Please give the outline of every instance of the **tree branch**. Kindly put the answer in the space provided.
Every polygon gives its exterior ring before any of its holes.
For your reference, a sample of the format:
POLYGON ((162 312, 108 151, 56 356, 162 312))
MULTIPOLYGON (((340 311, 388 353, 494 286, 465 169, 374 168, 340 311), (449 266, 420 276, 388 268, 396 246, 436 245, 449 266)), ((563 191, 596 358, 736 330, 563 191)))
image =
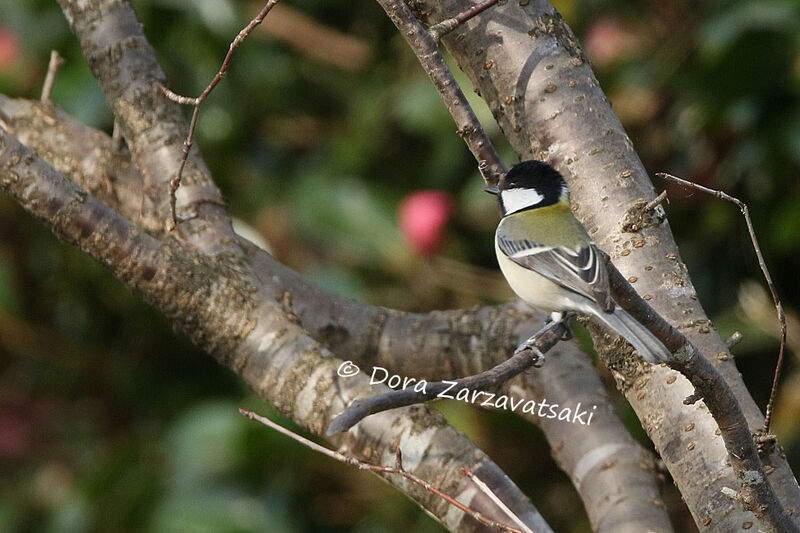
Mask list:
MULTIPOLYGON (((256 16, 241 30, 230 44, 229 49, 218 71, 212 80, 199 96, 195 98, 188 98, 174 93, 159 81, 155 82, 164 95, 174 102, 183 105, 193 105, 193 111, 186 138, 183 144, 182 154, 177 173, 170 182, 169 193, 170 216, 174 228, 180 222, 176 210, 176 194, 181 182, 182 176, 193 142, 193 137, 197 122, 201 105, 225 75, 230 65, 234 52, 255 27, 259 25, 279 0, 268 0, 256 16)), ((198 215, 196 211, 189 218, 193 218, 198 215)), ((189 220, 186 216, 181 221, 189 220)))
MULTIPOLYGON (((94 75, 99 82, 130 149, 132 159, 144 178, 141 224, 152 234, 164 234, 170 218, 169 183, 182 165, 182 139, 186 138, 187 126, 180 106, 163 97, 156 85, 157 81, 165 84, 165 76, 130 4, 116 0, 89 2, 74 0, 59 0, 60 4, 73 31, 77 36, 94 75)), ((209 254, 238 251, 230 243, 230 224, 221 195, 197 150, 192 150, 189 155, 183 175, 184 187, 177 197, 178 207, 198 212, 199 218, 180 226, 179 236, 209 254)))
POLYGON ((684 400, 684 404, 690 405, 702 400, 716 421, 728 453, 728 458, 740 485, 740 500, 745 509, 755 514, 771 531, 780 532, 800 531, 798 527, 791 519, 769 482, 754 441, 736 397, 720 374, 686 337, 667 322, 639 296, 630 284, 606 256, 612 295, 616 301, 658 338, 674 355, 667 364, 688 378, 695 388, 695 392, 684 400))
POLYGON ((57 170, 68 177, 79 186, 111 207, 129 221, 140 217, 142 197, 142 176, 134 166, 126 149, 117 149, 112 138, 101 131, 89 127, 52 105, 43 105, 39 102, 21 99, 12 99, 0 93, 0 118, 5 129, 57 170))
POLYGON ((461 89, 441 56, 437 43, 413 15, 403 0, 377 0, 414 52, 425 71, 439 92, 445 106, 450 113, 457 126, 457 132, 463 139, 478 162, 478 166, 487 184, 496 184, 501 175, 505 173, 506 169, 490 140, 485 133, 461 89))
POLYGON ((775 306, 779 328, 779 336, 780 344, 770 396, 765 411, 763 433, 769 434, 772 412, 782 369, 787 333, 786 320, 783 307, 761 251, 747 205, 737 198, 731 196, 722 191, 710 189, 703 186, 666 173, 656 173, 661 177, 701 191, 721 199, 731 202, 739 208, 745 220, 749 235, 761 270, 763 274, 775 306))
MULTIPOLYGON (((520 157, 544 159, 560 170, 570 184, 575 212, 599 246, 609 252, 620 269, 663 317, 682 328, 703 354, 725 352, 725 345, 710 328, 682 262, 660 207, 628 226, 624 221, 655 196, 644 169, 586 61, 574 35, 557 12, 544 0, 533 0, 524 6, 511 2, 500 4, 455 29, 443 41, 485 100, 520 157)), ((698 524, 704 524, 704 531, 727 532, 738 528, 744 521, 753 521, 752 515, 722 495, 721 489, 739 484, 726 464, 726 454, 714 433, 718 427, 706 411, 685 408, 681 401, 693 391, 688 380, 674 380, 667 369, 644 367, 624 357, 610 363, 619 386, 625 394, 663 458, 698 524), (675 429, 692 427, 691 434, 676 435, 675 429), (687 455, 684 451, 690 443, 693 451, 687 455)), ((784 458, 773 451, 766 458, 774 469, 769 476, 782 502, 789 508, 800 509, 800 490, 784 458)), ((760 426, 763 420, 731 360, 714 359, 712 363, 724 375, 752 426, 760 426)), ((472 5, 464 0, 417 0, 413 6, 423 21, 433 23, 472 5)))
POLYGON ((461 398, 463 393, 471 404, 481 404, 475 400, 476 393, 502 385, 523 371, 542 362, 543 354, 555 346, 568 330, 568 322, 573 315, 565 315, 564 319, 549 323, 526 342, 526 348, 518 351, 510 358, 494 367, 477 375, 462 378, 452 381, 429 383, 419 389, 408 387, 378 395, 359 399, 350 404, 346 410, 335 419, 327 431, 327 435, 334 435, 349 429, 366 417, 370 415, 388 410, 442 398, 444 393, 448 393, 447 398, 461 398), (536 349, 530 349, 531 344, 536 349))

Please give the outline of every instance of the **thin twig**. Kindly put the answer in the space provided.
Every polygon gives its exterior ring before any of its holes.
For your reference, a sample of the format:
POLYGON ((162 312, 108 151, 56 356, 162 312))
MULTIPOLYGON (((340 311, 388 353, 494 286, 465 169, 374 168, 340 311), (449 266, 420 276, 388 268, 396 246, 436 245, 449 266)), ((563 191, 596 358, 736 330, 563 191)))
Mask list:
POLYGON ((655 198, 646 204, 643 209, 645 213, 649 212, 653 210, 665 200, 667 199, 667 192, 668 191, 664 190, 655 198))
POLYGON ((49 103, 51 100, 52 92, 54 87, 55 79, 60 68, 64 64, 64 59, 57 50, 52 50, 47 71, 43 85, 40 100, 45 103, 49 103))
POLYGON ((725 346, 729 349, 739 343, 743 338, 742 333, 738 331, 734 331, 725 341, 725 346))
POLYGON ((478 163, 478 167, 486 183, 493 186, 507 170, 490 140, 483 129, 460 87, 443 58, 436 42, 426 29, 419 22, 403 0, 377 0, 411 48, 436 88, 457 126, 457 132, 465 142, 478 163))
POLYGON ((495 521, 463 504, 429 483, 406 471, 402 465, 402 453, 399 447, 396 451, 396 467, 379 466, 361 461, 354 457, 345 455, 315 443, 281 426, 269 419, 246 409, 240 408, 240 413, 249 419, 257 421, 289 437, 311 449, 343 463, 354 466, 361 470, 368 470, 376 473, 400 475, 413 483, 434 494, 486 526, 510 533, 531 533, 530 529, 526 527, 524 531, 495 521))
POLYGON ((515 513, 508 508, 505 504, 490 488, 486 483, 482 481, 479 477, 466 467, 463 467, 462 470, 489 499, 496 505, 526 533, 534 533, 515 513))
POLYGON ((183 145, 181 161, 175 177, 171 180, 169 188, 172 230, 179 222, 189 220, 197 216, 197 212, 185 217, 178 217, 176 210, 176 194, 181 182, 182 174, 186 164, 190 150, 193 144, 193 137, 197 122, 200 107, 216 86, 226 74, 235 51, 245 38, 251 33, 254 28, 260 24, 279 0, 268 0, 259 13, 240 31, 232 42, 220 68, 217 73, 209 84, 198 97, 194 98, 178 95, 159 82, 156 82, 158 87, 165 96, 171 100, 182 105, 190 105, 194 107, 188 133, 183 145))
POLYGON ((366 417, 383 411, 429 401, 444 397, 449 398, 458 397, 459 391, 467 390, 470 394, 496 387, 536 364, 541 362, 542 354, 555 346, 568 330, 568 321, 575 315, 565 314, 561 320, 550 322, 524 343, 525 349, 519 349, 513 356, 489 370, 481 373, 456 380, 427 383, 420 391, 410 387, 355 400, 339 415, 334 419, 327 431, 327 435, 333 435, 346 431, 366 417))
POLYGON ((457 27, 491 7, 497 4, 499 0, 487 0, 463 11, 454 17, 442 21, 430 27, 428 31, 433 39, 437 42, 445 35, 451 32, 457 27))
POLYGON ((743 214, 753 247, 759 264, 771 294, 775 306, 780 329, 780 346, 770 396, 765 410, 764 433, 769 434, 774 404, 781 374, 787 335, 787 329, 784 311, 774 284, 763 257, 754 229, 747 205, 742 201, 719 190, 714 190, 666 173, 655 173, 660 177, 695 189, 735 204, 743 214))

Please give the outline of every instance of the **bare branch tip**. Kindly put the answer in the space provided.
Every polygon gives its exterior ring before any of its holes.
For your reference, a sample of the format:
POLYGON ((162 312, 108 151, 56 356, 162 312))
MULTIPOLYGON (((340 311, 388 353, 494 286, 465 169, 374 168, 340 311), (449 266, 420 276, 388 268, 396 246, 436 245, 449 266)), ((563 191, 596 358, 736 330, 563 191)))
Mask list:
POLYGON ((644 208, 644 212, 650 212, 654 210, 658 206, 666 200, 668 201, 667 192, 668 191, 664 190, 655 198, 646 204, 644 208))
POLYGON ((478 15, 487 9, 497 4, 500 0, 487 0, 465 10, 453 17, 442 21, 430 27, 428 31, 432 39, 437 42, 444 36, 474 17, 478 15))
POLYGON ((57 50, 52 50, 51 53, 47 71, 43 85, 40 100, 44 103, 50 103, 55 81, 58 71, 64 63, 64 59, 57 50))
POLYGON ((725 342, 726 347, 730 349, 732 347, 739 343, 743 338, 742 332, 736 331, 735 330, 725 342))

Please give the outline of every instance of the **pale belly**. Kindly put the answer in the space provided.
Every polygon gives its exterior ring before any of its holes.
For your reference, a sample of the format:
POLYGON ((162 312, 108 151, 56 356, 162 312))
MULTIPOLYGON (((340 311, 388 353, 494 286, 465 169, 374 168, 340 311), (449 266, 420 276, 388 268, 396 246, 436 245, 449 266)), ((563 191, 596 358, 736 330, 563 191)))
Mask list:
POLYGON ((593 313, 585 307, 589 300, 562 288, 543 276, 519 265, 506 257, 504 253, 495 245, 499 266, 510 287, 520 298, 530 305, 545 312, 562 311, 577 311, 593 313))

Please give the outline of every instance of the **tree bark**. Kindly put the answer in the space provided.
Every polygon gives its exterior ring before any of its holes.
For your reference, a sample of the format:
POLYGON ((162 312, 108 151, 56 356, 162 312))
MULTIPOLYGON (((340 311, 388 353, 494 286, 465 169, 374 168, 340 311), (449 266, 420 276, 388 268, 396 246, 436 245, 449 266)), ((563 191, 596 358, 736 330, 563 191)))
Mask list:
MULTIPOLYGON (((655 195, 646 171, 598 83, 576 39, 556 10, 543 0, 504 3, 471 20, 443 39, 446 45, 486 101, 509 141, 522 159, 536 158, 548 161, 564 174, 572 193, 574 211, 601 248, 610 254, 619 269, 662 316, 680 329, 708 358, 730 384, 754 430, 760 427, 764 419, 744 385, 729 352, 704 313, 660 206, 653 215, 641 209, 655 195)), ((638 415, 672 475, 698 525, 713 517, 705 530, 725 532, 736 530, 745 522, 758 522, 753 515, 722 493, 722 488, 737 488, 715 423, 702 403, 684 407, 682 400, 692 393, 692 384, 669 369, 632 364, 622 360, 612 368, 618 385, 638 415)), ((769 478, 790 514, 800 509, 800 489, 777 445, 763 460, 774 469, 769 478)), ((412 6, 423 21, 433 24, 469 7, 465 0, 418 0, 412 6)))

